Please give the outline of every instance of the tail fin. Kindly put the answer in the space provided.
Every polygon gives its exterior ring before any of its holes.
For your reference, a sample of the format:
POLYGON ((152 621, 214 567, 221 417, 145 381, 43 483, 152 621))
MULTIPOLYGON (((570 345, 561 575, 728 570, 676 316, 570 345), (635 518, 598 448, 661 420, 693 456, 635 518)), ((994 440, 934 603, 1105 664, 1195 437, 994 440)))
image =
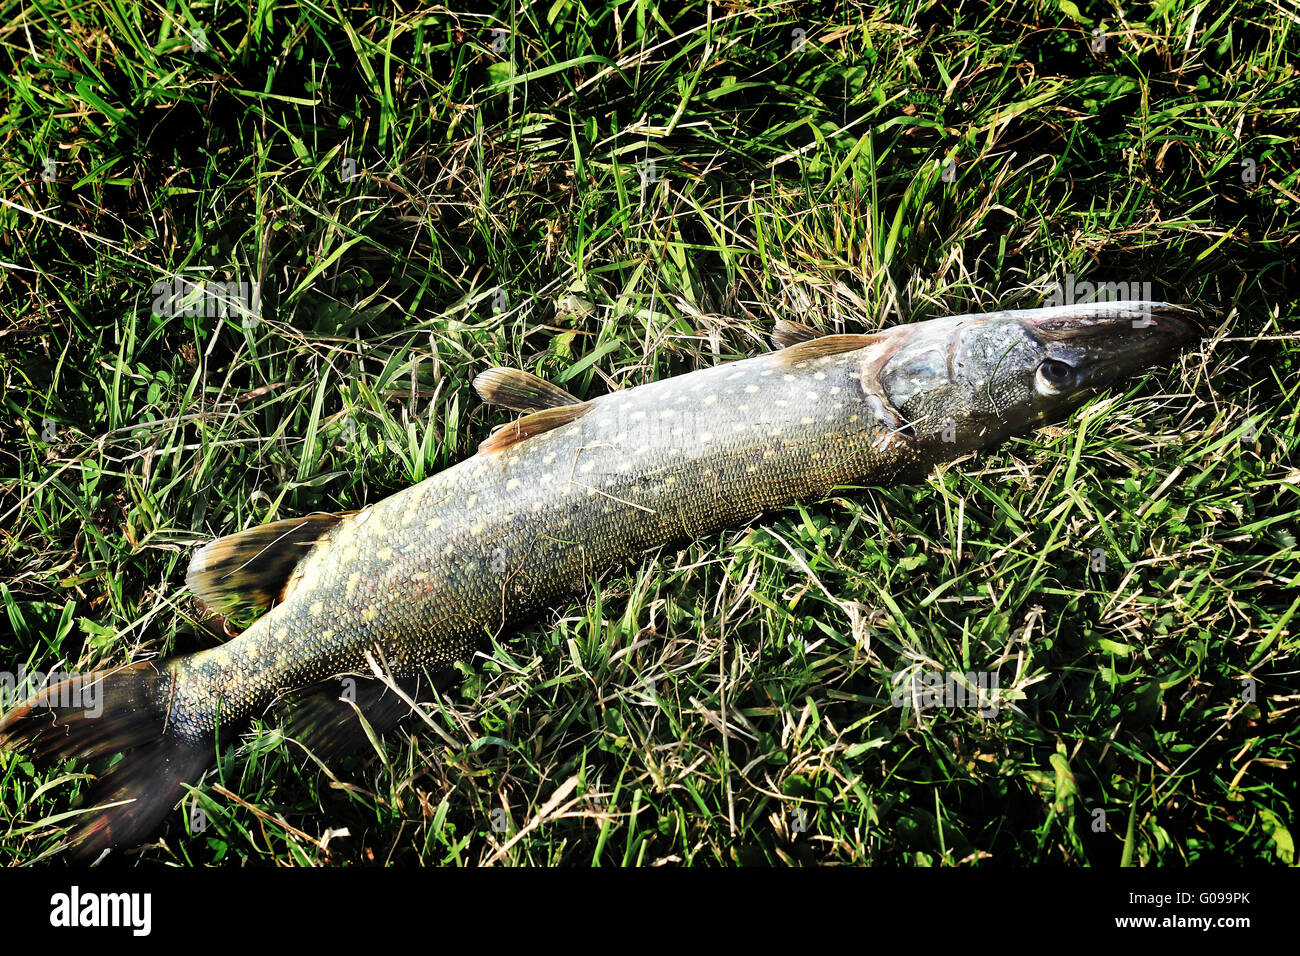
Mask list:
POLYGON ((192 742, 175 735, 166 726, 173 676, 148 661, 120 669, 75 676, 40 691, 0 719, 0 746, 23 750, 43 759, 64 759, 72 757, 102 758, 121 752, 125 756, 100 777, 91 796, 104 806, 74 834, 70 854, 83 860, 92 859, 108 847, 139 844, 151 835, 181 796, 185 784, 195 781, 216 757, 215 741, 192 742))

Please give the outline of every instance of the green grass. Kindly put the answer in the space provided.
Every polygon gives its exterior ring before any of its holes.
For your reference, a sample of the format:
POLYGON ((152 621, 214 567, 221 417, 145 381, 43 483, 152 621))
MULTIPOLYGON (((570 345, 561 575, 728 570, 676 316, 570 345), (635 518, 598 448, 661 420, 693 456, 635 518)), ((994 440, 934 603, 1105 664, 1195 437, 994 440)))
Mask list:
MULTIPOLYGON (((842 5, 560 2, 446 14, 431 6, 393 20, 338 6, 6 2, 0 32, 3 414, 0 418, 0 668, 82 670, 210 647, 218 640, 182 585, 194 544, 274 518, 373 502, 465 457, 504 415, 479 404, 468 384, 488 364, 520 364, 585 397, 759 352, 778 317, 854 332, 961 311, 1037 305, 1061 278, 1152 283, 1154 296, 1202 308, 1208 337, 1170 368, 1091 403, 1066 423, 943 468, 917 487, 855 488, 605 574, 589 592, 485 651, 427 714, 374 752, 322 769, 268 722, 209 774, 139 859, 153 863, 926 864, 1293 862, 1297 744, 1297 243, 1300 238, 1300 24, 1282 5, 1176 0, 1119 11, 1103 3, 842 5), (905 670, 994 671, 1014 704, 986 720, 971 710, 893 708, 890 676, 905 670), (151 284, 176 276, 262 282, 261 319, 152 314, 151 284)), ((40 861, 59 841, 55 821, 85 798, 85 767, 44 767, 0 754, 0 862, 40 861)))

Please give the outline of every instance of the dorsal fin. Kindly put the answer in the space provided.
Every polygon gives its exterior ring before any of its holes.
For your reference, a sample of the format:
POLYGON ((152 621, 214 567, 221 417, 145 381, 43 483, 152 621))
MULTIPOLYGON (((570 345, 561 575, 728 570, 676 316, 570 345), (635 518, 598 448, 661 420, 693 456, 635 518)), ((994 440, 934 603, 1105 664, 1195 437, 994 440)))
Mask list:
POLYGON ((778 319, 771 334, 771 338, 775 346, 779 349, 785 348, 821 337, 822 333, 807 325, 792 320, 778 319))
POLYGON ((479 445, 479 454, 490 454, 504 449, 533 436, 576 420, 589 412, 593 406, 592 400, 543 410, 531 413, 499 428, 479 445))
POLYGON ((782 364, 791 365, 823 357, 864 348, 883 340, 886 336, 879 334, 839 334, 823 336, 789 346, 776 353, 782 364))
POLYGON ((279 596, 298 562, 320 538, 342 519, 342 514, 318 513, 301 517, 277 521, 213 540, 195 553, 188 568, 186 582, 195 595, 216 612, 224 615, 256 609, 260 612, 269 609, 279 596))
POLYGON ((580 404, 581 400, 560 388, 527 371, 505 367, 493 367, 482 372, 473 380, 473 386, 483 401, 489 404, 501 405, 516 411, 531 411, 580 404))

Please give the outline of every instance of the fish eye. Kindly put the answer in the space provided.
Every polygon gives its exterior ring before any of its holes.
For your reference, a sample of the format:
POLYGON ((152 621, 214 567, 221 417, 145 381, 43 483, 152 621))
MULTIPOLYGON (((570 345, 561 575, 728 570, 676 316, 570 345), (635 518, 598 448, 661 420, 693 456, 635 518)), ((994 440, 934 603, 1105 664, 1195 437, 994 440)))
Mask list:
POLYGON ((1037 375, 1040 385, 1045 391, 1057 391, 1071 386, 1075 380, 1075 371, 1068 363, 1049 359, 1040 364, 1037 375))

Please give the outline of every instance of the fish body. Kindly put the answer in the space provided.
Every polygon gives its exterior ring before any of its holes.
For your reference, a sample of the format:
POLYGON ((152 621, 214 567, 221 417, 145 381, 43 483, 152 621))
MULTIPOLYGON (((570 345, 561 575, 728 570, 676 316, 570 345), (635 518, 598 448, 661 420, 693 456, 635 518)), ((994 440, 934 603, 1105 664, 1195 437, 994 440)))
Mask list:
POLYGON ((304 557, 291 593, 236 640, 178 661, 180 680, 172 719, 190 734, 209 734, 220 702, 229 721, 264 709, 278 689, 297 687, 366 665, 361 653, 375 648, 395 675, 466 659, 486 635, 564 595, 592 575, 671 541, 695 538, 792 502, 820 497, 841 483, 891 478, 909 452, 905 443, 861 405, 857 379, 861 356, 851 351, 786 364, 780 351, 601 396, 579 418, 501 450, 475 456, 341 520, 304 557), (262 693, 248 693, 249 674, 265 679, 262 693))
POLYGON ((492 436, 476 455, 355 513, 290 519, 212 542, 195 555, 187 578, 197 594, 217 607, 250 594, 277 601, 239 636, 216 648, 96 676, 101 722, 81 716, 54 687, 26 702, 0 722, 0 740, 54 757, 127 752, 127 757, 104 778, 102 794, 120 805, 100 812, 73 839, 82 855, 143 840, 214 757, 214 743, 229 740, 280 697, 348 673, 367 674, 376 660, 397 678, 413 676, 469 658, 487 637, 552 604, 597 572, 635 560, 665 543, 696 538, 797 501, 815 500, 844 484, 883 484, 917 476, 936 463, 1059 416, 1094 390, 1171 352, 1193 335, 1176 308, 1157 303, 1122 303, 945 318, 866 335, 814 337, 771 353, 580 401, 525 374, 497 369, 484 393, 513 405, 540 408, 492 436))

